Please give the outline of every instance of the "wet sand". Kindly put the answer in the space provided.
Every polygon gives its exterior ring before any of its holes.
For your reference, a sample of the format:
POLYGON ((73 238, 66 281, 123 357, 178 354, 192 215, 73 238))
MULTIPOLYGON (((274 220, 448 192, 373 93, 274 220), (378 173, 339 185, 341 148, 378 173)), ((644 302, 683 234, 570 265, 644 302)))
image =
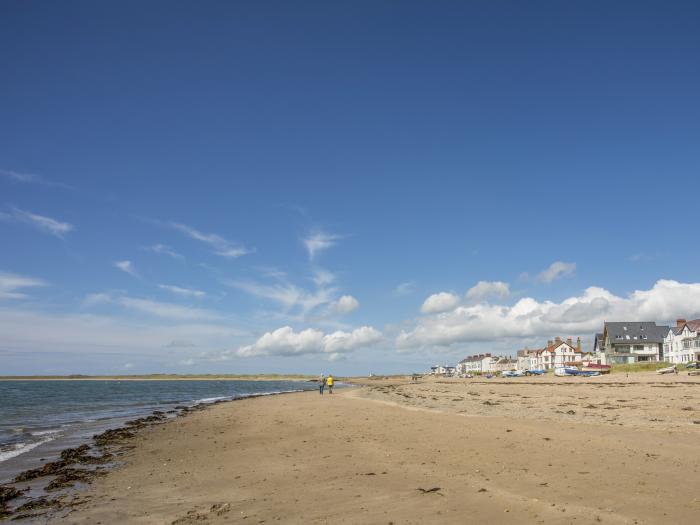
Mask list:
POLYGON ((55 523, 135 523, 178 524, 201 523, 563 523, 696 523, 700 514, 700 377, 633 374, 635 377, 487 380, 365 380, 366 387, 338 390, 332 396, 309 392, 257 398, 216 405, 160 425, 143 429, 133 440, 124 465, 95 481, 68 515, 55 523))

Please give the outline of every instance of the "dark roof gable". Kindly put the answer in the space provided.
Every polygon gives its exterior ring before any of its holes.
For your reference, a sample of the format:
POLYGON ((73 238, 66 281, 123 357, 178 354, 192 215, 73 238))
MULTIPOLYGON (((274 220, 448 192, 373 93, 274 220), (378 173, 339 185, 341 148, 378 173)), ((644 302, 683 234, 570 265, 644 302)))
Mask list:
POLYGON ((653 322, 605 322, 605 331, 611 344, 629 344, 635 341, 645 341, 653 343, 662 343, 664 338, 669 332, 669 326, 658 326, 653 322))

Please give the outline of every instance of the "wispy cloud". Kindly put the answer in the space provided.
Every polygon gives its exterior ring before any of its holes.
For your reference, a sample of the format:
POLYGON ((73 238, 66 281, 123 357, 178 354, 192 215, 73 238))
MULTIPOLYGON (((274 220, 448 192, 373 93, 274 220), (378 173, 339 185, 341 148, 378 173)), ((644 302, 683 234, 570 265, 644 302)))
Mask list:
POLYGON ((124 272, 137 278, 138 274, 132 262, 128 260, 124 260, 120 261, 115 261, 112 265, 124 272))
POLYGON ((25 288, 46 286, 46 283, 42 280, 31 277, 24 276, 11 273, 0 272, 0 300, 7 299, 20 299, 28 297, 25 293, 18 291, 25 288))
POLYGON ((176 304, 145 299, 129 297, 120 297, 115 301, 125 308, 147 314, 162 318, 180 321, 191 320, 212 320, 222 318, 218 313, 204 309, 187 307, 176 304))
POLYGON ((320 287, 329 285, 336 281, 336 276, 331 272, 327 270, 320 268, 316 268, 313 273, 312 279, 315 284, 320 287))
POLYGON ((0 219, 8 221, 15 221, 26 224, 33 228, 43 232, 60 238, 64 238, 65 234, 73 230, 74 226, 70 223, 64 222, 48 217, 13 207, 9 213, 0 213, 0 219))
POLYGON ((563 277, 574 276, 576 269, 576 263, 571 263, 560 261, 556 261, 537 276, 537 281, 545 283, 550 283, 563 277))
POLYGON ((416 283, 413 281, 407 281, 399 284, 394 290, 394 295, 400 296, 404 296, 412 294, 414 292, 416 283))
POLYGON ((335 234, 330 234, 320 231, 311 234, 302 240, 308 252, 310 260, 314 260, 315 256, 320 252, 334 246, 341 237, 335 234))
POLYGON ((253 281, 242 281, 228 280, 223 283, 229 286, 244 291, 252 295, 279 303, 288 311, 298 307, 302 315, 321 305, 329 303, 334 299, 335 288, 320 288, 314 292, 310 292, 306 290, 284 281, 273 284, 264 284, 253 281))
POLYGON ((71 187, 65 184, 51 181, 46 178, 36 174, 19 172, 11 170, 6 170, 0 169, 0 178, 8 179, 14 182, 26 184, 35 184, 50 187, 57 187, 71 189, 71 187))
POLYGON ((167 224, 172 228, 195 240, 202 242, 210 246, 214 249, 214 253, 220 256, 228 258, 237 258, 249 254, 254 253, 255 249, 250 249, 240 244, 229 240, 217 234, 211 233, 205 233, 182 223, 172 222, 167 224))
POLYGON ((212 320, 221 319, 222 315, 217 312, 207 309, 190 307, 168 302, 156 301, 149 299, 128 296, 119 292, 111 292, 109 293, 101 292, 87 295, 83 301, 83 307, 89 307, 104 304, 118 305, 125 309, 151 315, 156 317, 178 321, 195 320, 212 320))
POLYGON ((202 291, 194 289, 181 287, 173 285, 159 284, 159 288, 167 291, 174 294, 185 297, 200 298, 205 297, 206 293, 202 291))
POLYGON ((183 255, 175 251, 170 247, 166 245, 162 244, 156 244, 145 248, 143 249, 149 252, 159 254, 166 255, 174 259, 183 260, 186 258, 183 255))

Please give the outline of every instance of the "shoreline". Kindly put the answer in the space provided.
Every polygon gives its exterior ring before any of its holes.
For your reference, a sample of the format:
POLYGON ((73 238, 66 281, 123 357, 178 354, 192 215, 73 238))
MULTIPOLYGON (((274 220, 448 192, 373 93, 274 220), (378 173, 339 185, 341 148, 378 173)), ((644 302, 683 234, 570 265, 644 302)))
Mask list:
POLYGON ((73 506, 43 519, 58 523, 161 523, 176 524, 248 522, 321 523, 462 523, 466 520, 487 523, 691 523, 700 511, 700 502, 694 489, 700 484, 700 464, 696 452, 700 429, 700 382, 648 375, 635 381, 600 378, 543 382, 444 380, 355 380, 352 384, 365 383, 363 388, 340 389, 331 396, 312 391, 239 399, 207 405, 202 409, 138 430, 129 441, 118 465, 76 494, 73 506))
MULTIPOLYGON (((93 481, 121 465, 121 457, 134 447, 131 441, 145 429, 158 425, 166 424, 193 413, 206 410, 212 406, 255 398, 300 393, 305 390, 289 390, 243 394, 227 399, 215 399, 211 401, 193 401, 179 405, 173 409, 153 410, 140 417, 120 417, 111 422, 106 421, 97 428, 102 429, 90 437, 66 437, 64 443, 72 442, 74 446, 60 446, 48 455, 42 453, 41 464, 15 472, 13 478, 0 484, 0 520, 52 520, 57 518, 58 513, 81 504, 81 496, 93 481), (31 514, 38 509, 40 514, 31 514)), ((34 446, 25 452, 34 452, 34 446)), ((48 444, 43 442, 37 445, 48 444)))

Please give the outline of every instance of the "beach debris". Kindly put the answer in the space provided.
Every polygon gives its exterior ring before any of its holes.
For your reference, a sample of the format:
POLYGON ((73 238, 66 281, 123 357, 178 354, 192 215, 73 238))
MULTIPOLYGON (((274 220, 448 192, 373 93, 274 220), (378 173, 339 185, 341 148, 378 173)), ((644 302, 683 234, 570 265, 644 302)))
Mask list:
POLYGON ((480 488, 477 492, 481 493, 488 492, 486 488, 480 488))
POLYGON ((419 491, 423 494, 434 493, 438 493, 439 495, 439 491, 442 489, 439 487, 434 487, 427 489, 425 489, 420 487, 416 489, 419 491))

